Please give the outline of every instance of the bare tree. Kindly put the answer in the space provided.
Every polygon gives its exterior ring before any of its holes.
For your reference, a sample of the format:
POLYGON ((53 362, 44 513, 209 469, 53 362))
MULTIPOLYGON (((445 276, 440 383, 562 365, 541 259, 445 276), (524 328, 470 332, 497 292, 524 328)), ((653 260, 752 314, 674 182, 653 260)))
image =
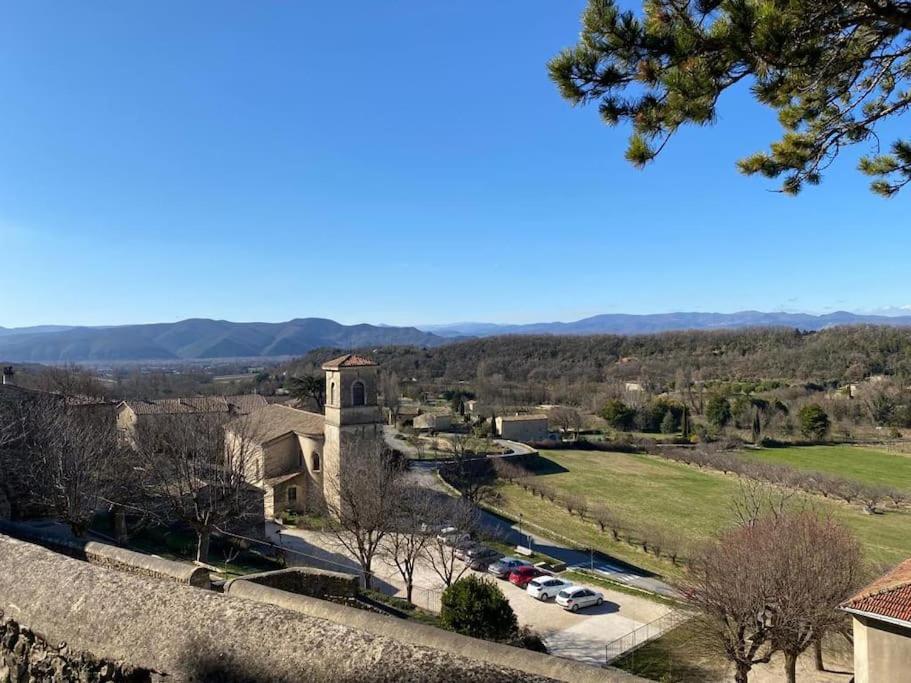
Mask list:
POLYGON ((34 504, 49 511, 69 525, 75 535, 81 537, 86 534, 98 509, 117 492, 121 479, 128 474, 124 450, 119 441, 115 423, 110 413, 90 406, 72 406, 59 398, 48 396, 29 401, 25 421, 28 425, 24 443, 27 460, 23 462, 26 494, 34 504))
POLYGON ((760 530, 756 551, 772 569, 768 574, 770 580, 771 644, 784 654, 787 683, 796 683, 796 659, 815 642, 821 642, 826 632, 838 627, 845 617, 837 607, 852 595, 862 582, 862 551, 859 543, 850 531, 833 520, 808 511, 801 511, 770 519, 760 530))
MULTIPOLYGON (((468 565, 457 559, 455 544, 440 535, 431 537, 425 548, 424 555, 433 570, 447 588, 459 579, 468 570, 468 565)), ((435 527, 452 529, 452 536, 473 536, 480 527, 479 515, 475 507, 463 500, 442 501, 436 508, 437 513, 435 527)))
POLYGON ((860 546, 851 533, 839 524, 812 511, 786 509, 778 513, 768 512, 721 534, 718 541, 699 554, 692 563, 686 593, 701 613, 704 632, 716 643, 735 666, 737 683, 746 683, 750 669, 757 663, 768 662, 773 651, 784 653, 787 681, 794 683, 797 657, 831 630, 835 630, 843 619, 836 607, 856 589, 860 582, 862 570, 860 546))
POLYGON ((254 419, 248 416, 229 422, 227 415, 192 413, 166 414, 137 425, 136 447, 139 457, 145 504, 149 512, 169 521, 180 521, 193 529, 197 536, 197 562, 207 562, 212 534, 229 526, 240 530, 263 518, 263 493, 247 482, 246 476, 254 458, 255 446, 254 419), (230 442, 225 428, 230 428, 230 442))
POLYGON ((390 412, 391 421, 393 425, 397 424, 401 405, 401 386, 397 375, 393 372, 383 372, 381 378, 381 391, 383 399, 383 405, 390 412))
POLYGON ((548 414, 548 421, 559 429, 564 434, 572 432, 574 438, 578 438, 578 433, 582 426, 582 419, 578 411, 572 408, 566 407, 555 407, 550 410, 548 414))
POLYGON ((709 643, 717 647, 734 666, 736 683, 747 683, 749 672, 755 664, 769 662, 772 652, 770 641, 769 625, 765 616, 768 605, 765 573, 755 564, 756 556, 752 534, 753 527, 740 527, 721 535, 718 542, 704 549, 692 562, 685 589, 690 601, 699 611, 700 631, 709 643))
POLYGON ((461 494, 466 501, 473 505, 482 501, 491 494, 490 477, 492 468, 487 458, 473 454, 468 448, 468 438, 464 435, 456 434, 451 437, 453 460, 445 465, 442 472, 446 478, 461 494))
POLYGON ((370 589, 373 563, 386 537, 395 529, 397 509, 402 491, 402 472, 393 461, 381 439, 366 435, 346 436, 346 458, 343 470, 338 477, 328 482, 327 506, 331 519, 329 528, 339 544, 358 562, 362 572, 364 587, 370 589))
POLYGON ((435 516, 436 504, 433 498, 434 494, 429 490, 416 487, 401 489, 394 511, 394 525, 386 536, 384 545, 388 560, 399 572, 405 585, 407 601, 412 602, 415 571, 433 537, 433 531, 430 525, 435 516))

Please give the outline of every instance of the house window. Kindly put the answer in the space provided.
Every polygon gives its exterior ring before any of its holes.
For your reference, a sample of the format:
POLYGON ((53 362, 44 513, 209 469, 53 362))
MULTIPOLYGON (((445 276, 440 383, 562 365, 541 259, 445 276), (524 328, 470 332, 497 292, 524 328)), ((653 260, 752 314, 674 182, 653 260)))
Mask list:
POLYGON ((287 489, 287 499, 289 503, 295 503, 297 500, 297 486, 292 486, 287 489))
POLYGON ((361 406, 366 405, 366 395, 364 382, 359 381, 355 381, 352 386, 352 404, 355 406, 361 406))
POLYGON ((312 452, 311 459, 312 471, 316 472, 320 471, 320 455, 316 452, 312 452))
POLYGON ((335 396, 336 388, 335 382, 331 382, 330 384, 329 401, 330 405, 335 405, 336 400, 335 396))

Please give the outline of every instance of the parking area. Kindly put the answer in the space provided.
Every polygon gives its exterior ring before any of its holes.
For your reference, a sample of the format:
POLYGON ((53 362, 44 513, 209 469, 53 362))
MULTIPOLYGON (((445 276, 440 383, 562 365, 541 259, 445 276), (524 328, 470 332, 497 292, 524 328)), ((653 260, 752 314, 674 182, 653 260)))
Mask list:
MULTIPOLYGON (((604 604, 586 608, 576 613, 564 610, 552 600, 543 602, 529 596, 526 591, 505 580, 497 579, 491 576, 504 593, 516 613, 520 625, 532 627, 543 636, 552 654, 598 665, 604 662, 606 644, 648 622, 655 620, 670 611, 668 607, 646 598, 592 586, 604 596, 604 604)), ((289 556, 289 564, 312 564, 315 558, 320 558, 337 570, 357 571, 357 567, 330 535, 319 532, 287 528, 280 529, 275 525, 270 533, 274 540, 280 540, 284 548, 302 554, 297 557, 289 556)), ((418 565, 415 576, 415 603, 435 611, 439 611, 439 597, 444 587, 440 579, 428 565, 418 565)), ((402 578, 391 563, 379 560, 374 568, 377 589, 390 594, 404 596, 402 578)))

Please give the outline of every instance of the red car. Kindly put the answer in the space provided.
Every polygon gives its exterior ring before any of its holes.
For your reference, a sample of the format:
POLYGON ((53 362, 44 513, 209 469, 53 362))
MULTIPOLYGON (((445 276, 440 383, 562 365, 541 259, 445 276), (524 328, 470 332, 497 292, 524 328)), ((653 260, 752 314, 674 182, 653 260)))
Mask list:
POLYGON ((530 581, 535 578, 547 573, 533 566, 520 566, 511 572, 509 576, 509 581, 520 588, 525 588, 530 581))

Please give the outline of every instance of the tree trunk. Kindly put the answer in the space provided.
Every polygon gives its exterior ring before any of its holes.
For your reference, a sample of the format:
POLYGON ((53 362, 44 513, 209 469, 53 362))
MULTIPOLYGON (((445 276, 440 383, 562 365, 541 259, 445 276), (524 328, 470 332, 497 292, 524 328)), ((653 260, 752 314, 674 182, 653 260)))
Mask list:
POLYGON ((735 679, 735 683, 748 683, 748 675, 750 670, 750 666, 739 662, 736 665, 735 679))
POLYGON ((115 538, 117 542, 123 545, 126 545, 129 539, 126 517, 126 513, 124 509, 119 507, 114 510, 114 522, 115 538))
POLYGON ((822 639, 814 641, 814 650, 816 670, 819 671, 825 671, 823 659, 822 643, 822 639))
POLYGON ((202 530, 197 532, 198 539, 197 552, 197 561, 205 563, 208 563, 209 550, 210 534, 208 530, 202 530))
POLYGON ((785 661, 785 670, 787 683, 796 683, 796 670, 797 656, 790 653, 784 653, 785 661))
POLYGON ((413 589, 413 583, 409 580, 406 584, 406 600, 410 603, 412 603, 413 589))

